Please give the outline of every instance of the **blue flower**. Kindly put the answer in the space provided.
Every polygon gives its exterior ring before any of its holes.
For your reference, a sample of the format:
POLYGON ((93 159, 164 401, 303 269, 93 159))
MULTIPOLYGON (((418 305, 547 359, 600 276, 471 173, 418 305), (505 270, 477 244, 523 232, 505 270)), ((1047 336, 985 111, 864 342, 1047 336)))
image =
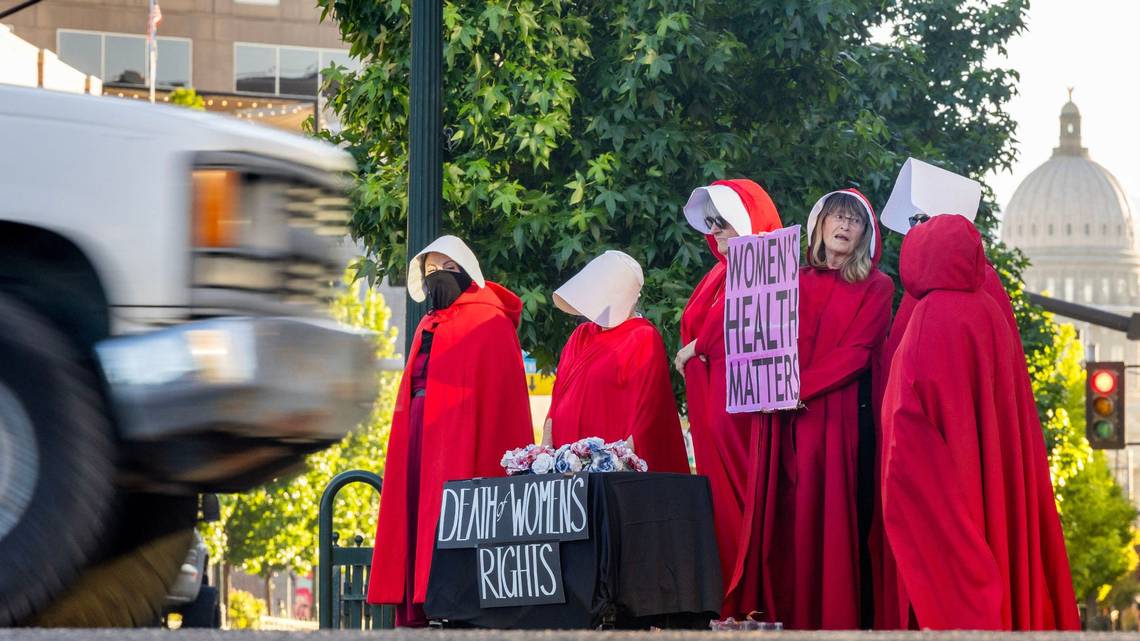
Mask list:
POLYGON ((592 453, 589 471, 595 472, 612 472, 615 468, 615 463, 613 455, 607 451, 596 451, 592 453))

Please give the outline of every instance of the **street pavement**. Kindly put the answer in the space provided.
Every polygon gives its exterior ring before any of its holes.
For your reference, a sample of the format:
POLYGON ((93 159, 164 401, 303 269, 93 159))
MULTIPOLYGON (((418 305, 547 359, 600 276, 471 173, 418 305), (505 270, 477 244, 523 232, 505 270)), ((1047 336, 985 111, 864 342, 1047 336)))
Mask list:
POLYGON ((1111 636, 1112 640, 1140 641, 1140 633, 1059 633, 913 632, 888 633, 878 632, 757 632, 654 631, 634 632, 465 630, 332 631, 304 632, 187 630, 162 630, 0 629, 0 641, 154 641, 162 639, 169 641, 233 641, 243 639, 250 641, 368 641, 409 641, 426 639, 430 641, 580 641, 709 641, 724 639, 760 639, 771 636, 773 641, 997 641, 1005 639, 1029 639, 1051 641, 1102 641, 1111 636))

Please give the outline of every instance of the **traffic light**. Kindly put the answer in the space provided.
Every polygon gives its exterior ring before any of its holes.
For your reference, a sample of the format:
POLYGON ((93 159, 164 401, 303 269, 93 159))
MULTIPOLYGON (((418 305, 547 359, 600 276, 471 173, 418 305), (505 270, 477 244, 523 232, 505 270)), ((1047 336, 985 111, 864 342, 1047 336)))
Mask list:
POLYGON ((1125 445, 1125 387, 1124 362, 1087 362, 1086 367, 1086 437, 1093 449, 1122 449, 1125 445))

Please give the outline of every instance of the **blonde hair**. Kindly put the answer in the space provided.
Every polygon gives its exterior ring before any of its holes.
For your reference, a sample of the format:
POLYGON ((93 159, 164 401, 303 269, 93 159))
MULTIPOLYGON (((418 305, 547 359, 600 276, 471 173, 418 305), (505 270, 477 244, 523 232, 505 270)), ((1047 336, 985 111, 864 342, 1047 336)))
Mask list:
POLYGON ((844 213, 861 218, 864 222, 861 238, 854 250, 843 262, 838 269, 844 280, 851 283, 862 281, 870 275, 872 268, 871 251, 872 227, 873 223, 865 206, 854 195, 843 193, 833 195, 826 200, 821 210, 810 239, 808 257, 809 266, 819 269, 828 269, 826 250, 822 229, 827 218, 833 214, 844 213))

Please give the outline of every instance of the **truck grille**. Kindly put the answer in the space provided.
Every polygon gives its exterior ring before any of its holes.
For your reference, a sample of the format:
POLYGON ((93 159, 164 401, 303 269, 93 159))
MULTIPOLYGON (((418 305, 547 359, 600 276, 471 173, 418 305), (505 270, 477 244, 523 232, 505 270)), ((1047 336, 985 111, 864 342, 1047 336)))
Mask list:
POLYGON ((199 314, 261 312, 269 302, 325 310, 348 263, 355 253, 345 240, 352 209, 343 177, 260 159, 252 160, 247 155, 227 154, 208 164, 240 172, 241 176, 239 213, 241 221, 239 241, 230 247, 196 247, 192 275, 199 314))
POLYGON ((286 202, 284 207, 288 217, 288 225, 303 229, 312 229, 317 235, 339 237, 344 235, 351 213, 351 201, 342 194, 337 193, 331 189, 312 186, 297 185, 286 187, 285 192, 286 202))

